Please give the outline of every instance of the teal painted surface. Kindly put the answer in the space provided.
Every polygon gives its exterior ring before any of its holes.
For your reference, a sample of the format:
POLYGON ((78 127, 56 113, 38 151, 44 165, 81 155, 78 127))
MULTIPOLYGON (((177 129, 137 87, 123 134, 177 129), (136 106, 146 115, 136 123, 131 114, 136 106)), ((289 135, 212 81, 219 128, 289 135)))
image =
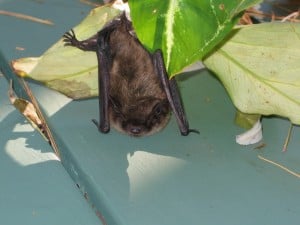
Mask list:
POLYGON ((99 220, 80 193, 74 183, 70 178, 48 144, 41 138, 40 134, 33 129, 10 103, 7 96, 8 84, 2 75, 0 75, 0 150, 0 218, 1 224, 10 225, 22 224, 39 225, 55 224, 74 225, 99 224, 99 220))
MULTIPOLYGON (((110 134, 99 134, 91 119, 98 118, 98 109, 97 100, 73 101, 57 93, 39 85, 33 84, 31 86, 47 115, 49 124, 54 131, 63 155, 63 162, 67 170, 89 200, 104 216, 108 224, 140 225, 157 224, 163 225, 186 224, 196 225, 201 224, 209 225, 222 224, 231 225, 250 224, 295 225, 299 223, 300 215, 300 180, 278 168, 258 159, 258 154, 282 164, 296 171, 300 172, 299 127, 295 127, 287 153, 280 152, 290 124, 285 120, 277 118, 263 118, 265 148, 254 151, 255 146, 243 147, 236 144, 233 138, 243 130, 235 126, 233 122, 235 110, 222 85, 205 70, 182 75, 179 83, 191 127, 199 129, 201 135, 193 134, 187 137, 180 136, 176 123, 173 118, 166 129, 154 136, 143 138, 132 138, 118 133, 112 130, 110 134)), ((11 38, 7 45, 0 45, 7 59, 38 55, 45 50, 67 30, 80 21, 83 16, 80 11, 87 11, 85 6, 78 6, 79 2, 64 1, 70 11, 67 15, 62 16, 61 1, 53 1, 52 5, 61 9, 60 17, 43 8, 42 17, 52 19, 58 24, 53 27, 22 22, 22 29, 31 31, 30 33, 39 35, 35 44, 29 34, 21 37, 16 34, 17 30, 6 31, 4 38, 11 38), (13 51, 17 43, 26 48, 24 52, 13 51)), ((34 4, 34 2, 25 1, 21 4, 34 4)), ((13 6, 7 3, 8 8, 13 6)))
MULTIPOLYGON (((100 224, 99 219, 90 207, 60 162, 54 154, 50 146, 44 140, 38 132, 33 130, 31 126, 14 108, 9 101, 7 93, 9 87, 7 82, 0 71, 0 185, 0 224, 11 225, 21 224, 40 225, 51 225, 56 224, 73 225, 100 224)), ((9 60, 13 57, 19 57, 26 53, 15 49, 16 46, 24 46, 28 52, 34 52, 34 48, 39 45, 39 38, 30 36, 35 33, 33 27, 38 27, 41 33, 44 26, 0 15, 0 54, 3 53, 9 60), (24 40, 31 37, 30 45, 24 45, 24 40), (31 26, 32 32, 29 31, 27 26, 31 26)), ((44 6, 33 1, 0 1, 0 9, 26 13, 35 12, 42 17, 45 10, 44 6)), ((1 55, 0 63, 1 67, 6 64, 1 55)), ((54 4, 49 10, 54 9, 59 6, 54 4)), ((69 6, 75 7, 73 2, 69 6)))

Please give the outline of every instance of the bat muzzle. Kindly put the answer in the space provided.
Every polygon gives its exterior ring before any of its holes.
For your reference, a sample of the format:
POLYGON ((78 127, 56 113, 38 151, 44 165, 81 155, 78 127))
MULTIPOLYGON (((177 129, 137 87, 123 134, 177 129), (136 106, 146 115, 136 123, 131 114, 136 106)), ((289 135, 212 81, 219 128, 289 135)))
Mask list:
POLYGON ((122 129, 128 134, 132 136, 136 136, 136 137, 140 136, 144 136, 148 131, 149 129, 145 126, 145 122, 144 121, 140 121, 131 119, 131 120, 124 121, 122 124, 122 129))

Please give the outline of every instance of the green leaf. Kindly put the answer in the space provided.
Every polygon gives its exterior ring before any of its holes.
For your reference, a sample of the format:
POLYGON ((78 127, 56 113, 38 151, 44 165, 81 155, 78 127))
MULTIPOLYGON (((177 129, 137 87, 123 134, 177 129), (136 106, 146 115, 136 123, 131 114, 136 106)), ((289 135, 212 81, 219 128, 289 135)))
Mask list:
POLYGON ((235 116, 235 123, 241 127, 248 129, 252 128, 257 121, 260 120, 261 116, 262 115, 256 114, 248 114, 241 112, 238 109, 235 116))
MULTIPOLYGON (((259 0, 242 0, 236 1, 228 0, 224 1, 216 0, 205 1, 199 0, 163 1, 151 0, 139 1, 131 0, 130 2, 133 6, 132 12, 133 24, 138 23, 142 29, 145 29, 146 33, 141 32, 143 38, 148 42, 148 48, 150 41, 152 49, 162 48, 164 52, 164 56, 168 66, 170 75, 177 73, 185 67, 201 57, 218 43, 231 29, 238 17, 239 12, 259 0), (140 14, 135 13, 140 7, 145 7, 140 14)), ((47 86, 61 92, 70 97, 77 99, 98 96, 97 75, 98 66, 95 53, 82 51, 76 48, 65 47, 63 41, 60 40, 55 44, 40 57, 19 59, 13 62, 13 66, 15 70, 19 75, 31 78, 42 82, 47 86)), ((114 9, 110 6, 101 7, 94 9, 74 30, 79 40, 85 39, 95 34, 108 22, 112 20, 115 16, 120 14, 120 11, 114 9)), ((138 35, 141 34, 137 29, 138 35)))
MULTIPOLYGON (((93 52, 85 52, 73 47, 65 47, 62 38, 40 57, 32 58, 24 58, 13 61, 12 65, 17 74, 24 77, 28 77, 41 82, 47 86, 56 90, 74 99, 86 98, 98 95, 98 85, 97 81, 98 77, 98 68, 96 54, 93 52)), ((74 31, 79 40, 83 40, 95 35, 98 31, 102 29, 104 25, 115 17, 120 14, 120 11, 107 6, 103 7, 95 8, 90 13, 81 23, 74 28, 74 31)))
POLYGON ((183 68, 200 59, 206 54, 229 33, 236 22, 241 11, 259 2, 259 0, 202 0, 130 0, 129 3, 131 12, 131 16, 135 30, 140 41, 152 52, 158 49, 162 49, 167 70, 170 76, 172 76, 180 72, 183 68))
POLYGON ((218 76, 224 85, 235 105, 241 112, 250 114, 273 115, 277 115, 289 118, 294 124, 300 124, 300 31, 300 23, 265 23, 263 24, 247 26, 235 29, 233 36, 222 45, 219 49, 204 60, 204 64, 218 76))

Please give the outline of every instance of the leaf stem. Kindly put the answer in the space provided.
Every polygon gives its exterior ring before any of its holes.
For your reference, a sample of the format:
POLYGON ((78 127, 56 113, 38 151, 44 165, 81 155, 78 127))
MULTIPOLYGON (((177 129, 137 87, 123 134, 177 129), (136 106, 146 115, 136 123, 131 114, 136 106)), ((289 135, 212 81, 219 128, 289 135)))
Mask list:
POLYGON ((262 160, 278 167, 291 174, 292 175, 297 176, 295 177, 300 178, 300 174, 292 171, 289 169, 275 162, 265 158, 260 155, 258 155, 258 158, 262 160))
POLYGON ((291 136, 293 125, 291 122, 290 125, 286 139, 283 146, 282 152, 286 152, 287 150, 287 149, 291 136))

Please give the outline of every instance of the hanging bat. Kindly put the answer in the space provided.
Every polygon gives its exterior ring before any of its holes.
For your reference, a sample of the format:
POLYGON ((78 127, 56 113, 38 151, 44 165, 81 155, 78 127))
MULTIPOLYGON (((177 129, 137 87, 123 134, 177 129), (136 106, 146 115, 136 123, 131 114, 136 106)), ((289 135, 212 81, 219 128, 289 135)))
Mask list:
POLYGON ((161 51, 157 50, 152 54, 147 51, 136 37, 131 23, 123 12, 122 15, 113 20, 95 35, 85 40, 81 41, 77 39, 73 30, 64 34, 64 41, 66 46, 73 46, 85 51, 92 51, 96 52, 98 63, 99 110, 99 124, 96 120, 92 120, 97 126, 100 132, 104 133, 108 133, 110 129, 110 123, 117 130, 132 136, 143 136, 150 135, 160 130, 165 127, 169 120, 171 109, 176 118, 181 134, 185 136, 192 132, 198 133, 198 130, 190 129, 185 114, 175 79, 169 79, 167 75, 161 51))

